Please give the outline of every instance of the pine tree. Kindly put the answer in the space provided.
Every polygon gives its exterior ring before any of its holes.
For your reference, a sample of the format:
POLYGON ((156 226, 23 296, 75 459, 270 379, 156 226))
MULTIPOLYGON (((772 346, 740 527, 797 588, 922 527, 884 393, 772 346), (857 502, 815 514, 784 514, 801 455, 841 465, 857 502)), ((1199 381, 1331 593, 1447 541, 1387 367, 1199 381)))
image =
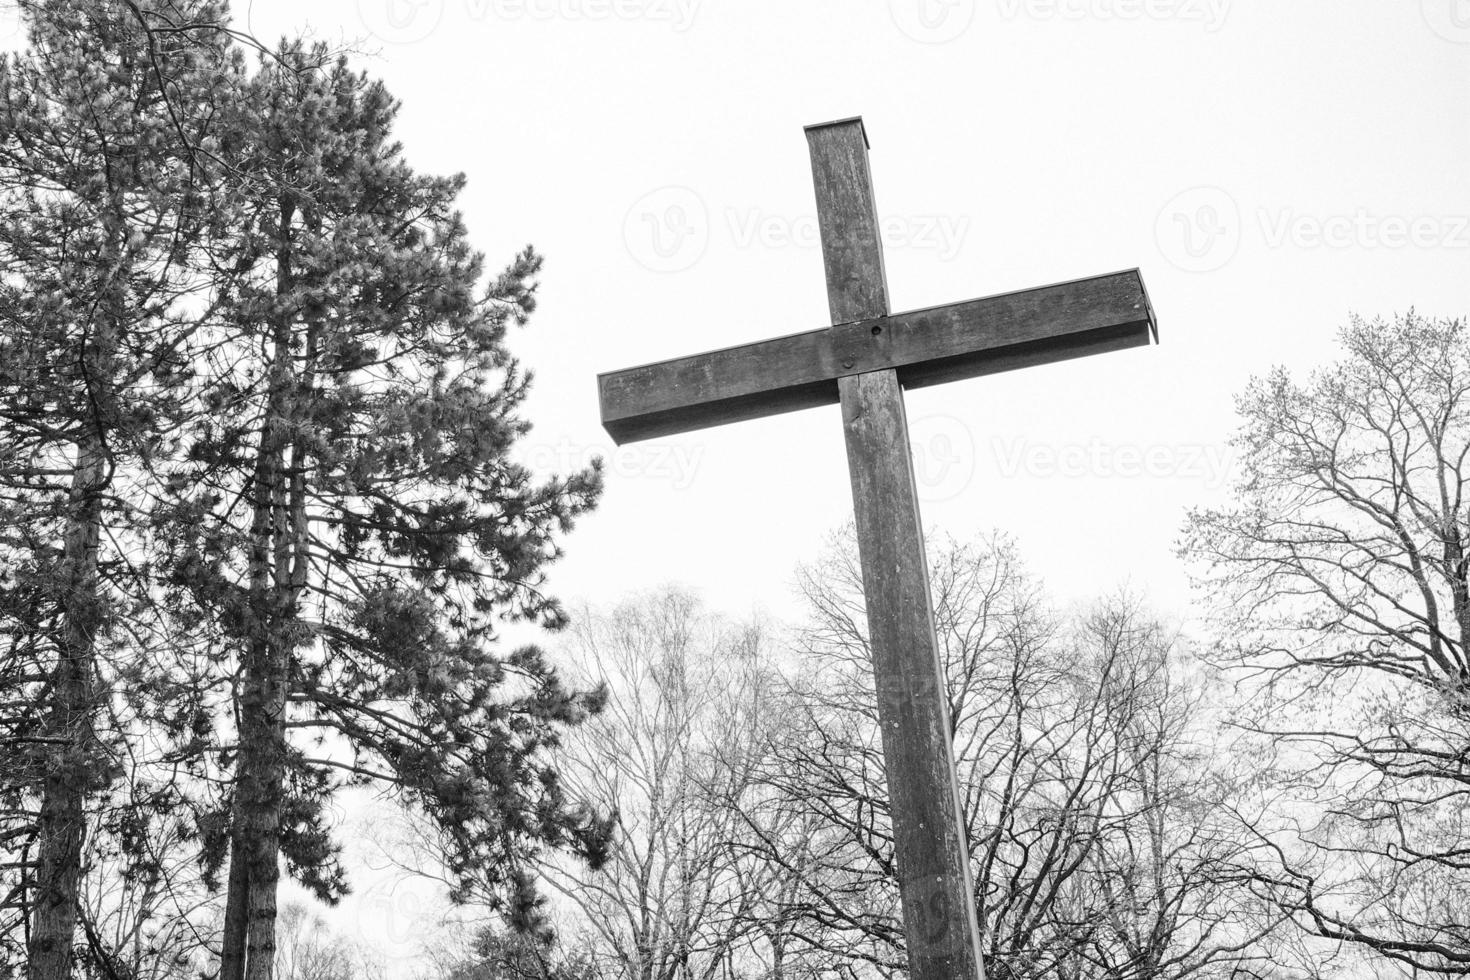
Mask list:
POLYGON ((188 372, 179 355, 196 313, 188 260, 206 223, 199 152, 208 139, 205 129, 173 112, 174 104, 211 105, 228 56, 218 33, 150 32, 146 17, 160 8, 173 25, 219 21, 218 6, 197 2, 123 3, 106 0, 61 0, 22 6, 29 22, 30 49, 0 63, 0 270, 0 422, 0 521, 6 565, 0 588, 0 672, 10 696, 0 737, 8 749, 0 843, 25 853, 12 893, 27 916, 27 970, 37 980, 70 976, 83 853, 94 799, 116 781, 116 717, 102 717, 115 692, 109 649, 129 643, 122 628, 149 601, 130 556, 138 516, 129 487, 146 471, 159 433, 173 413, 180 381, 188 372))
MULTIPOLYGON (((461 895, 496 896, 517 926, 545 934, 526 862, 546 846, 601 860, 609 819, 568 798, 550 759, 560 731, 600 708, 602 692, 567 689, 538 649, 499 650, 498 624, 506 618, 562 626, 562 608, 543 591, 543 572, 575 518, 597 500, 597 469, 539 482, 509 457, 529 427, 517 414, 531 380, 507 350, 507 333, 532 313, 540 258, 528 249, 488 283, 454 204, 463 180, 416 175, 390 136, 396 105, 380 86, 318 49, 286 43, 244 84, 220 6, 194 0, 67 0, 31 8, 32 49, 0 67, 0 418, 0 678, 7 692, 0 710, 0 847, 19 857, 2 903, 23 909, 31 977, 64 978, 71 967, 88 834, 108 838, 100 853, 142 881, 168 873, 142 843, 165 821, 183 845, 198 847, 208 883, 229 862, 222 976, 270 976, 279 864, 327 901, 347 888, 324 806, 343 785, 383 785, 433 822, 461 895), (192 831, 170 810, 195 803, 192 831)), ((114 961, 86 921, 94 961, 110 970, 114 961)))
POLYGON ((517 413, 531 381, 507 348, 507 331, 532 313, 541 259, 528 248, 488 283, 454 204, 464 180, 418 175, 391 137, 397 106, 383 87, 319 48, 287 43, 263 62, 244 101, 231 163, 242 205, 237 227, 215 260, 242 273, 224 308, 224 341, 210 348, 211 373, 200 392, 213 414, 189 430, 184 463, 170 475, 171 504, 154 515, 168 541, 175 607, 214 628, 222 666, 235 685, 234 743, 219 746, 219 762, 232 776, 230 798, 205 819, 211 860, 229 860, 221 978, 268 978, 272 967, 279 862, 322 899, 332 902, 347 888, 325 812, 326 802, 343 785, 381 785, 433 820, 461 890, 489 889, 527 926, 535 926, 539 907, 523 862, 537 847, 563 847, 599 861, 609 821, 567 797, 549 757, 559 731, 600 708, 602 694, 566 688, 538 648, 499 652, 497 626, 506 617, 558 628, 566 621, 561 606, 543 591, 544 567, 560 554, 557 540, 599 496, 596 468, 541 482, 511 460, 512 447, 530 428, 517 413))

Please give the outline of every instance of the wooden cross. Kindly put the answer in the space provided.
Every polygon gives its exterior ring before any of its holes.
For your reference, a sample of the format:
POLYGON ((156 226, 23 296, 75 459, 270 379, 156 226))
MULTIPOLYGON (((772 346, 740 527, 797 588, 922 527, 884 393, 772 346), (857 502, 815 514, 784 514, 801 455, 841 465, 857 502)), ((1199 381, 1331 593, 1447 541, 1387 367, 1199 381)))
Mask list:
POLYGON ((906 313, 891 315, 863 124, 856 118, 808 127, 832 327, 599 375, 602 425, 618 444, 837 402, 841 403, 853 496, 908 955, 912 980, 984 980, 981 943, 960 794, 955 773, 946 685, 934 628, 922 532, 902 392, 912 388, 1148 344, 1158 333, 1138 269, 906 313))

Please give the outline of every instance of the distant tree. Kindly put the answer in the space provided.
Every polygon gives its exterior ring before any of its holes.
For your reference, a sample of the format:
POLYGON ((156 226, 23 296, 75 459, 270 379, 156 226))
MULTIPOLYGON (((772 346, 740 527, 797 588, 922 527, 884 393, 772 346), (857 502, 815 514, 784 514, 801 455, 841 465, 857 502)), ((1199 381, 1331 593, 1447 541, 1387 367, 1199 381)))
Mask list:
POLYGON ((1075 625, 1071 643, 1081 656, 1072 677, 1078 692, 1098 707, 1089 750, 1114 757, 1111 794, 1098 816, 1112 825, 1062 900, 1063 914, 1092 924, 1093 932, 1078 953, 1076 966, 1063 975, 1106 978, 1300 977, 1294 955, 1281 935, 1282 915, 1248 889, 1256 841, 1244 812, 1251 774, 1243 772, 1214 707, 1226 689, 1198 664, 1181 654, 1181 644, 1130 595, 1116 594, 1101 601, 1075 625))
POLYGON ((1244 470, 1232 506, 1192 513, 1183 550, 1202 564, 1201 577, 1220 614, 1224 658, 1257 686, 1254 707, 1239 720, 1263 738, 1264 793, 1280 794, 1273 825, 1261 829, 1277 860, 1260 867, 1258 889, 1310 934, 1359 947, 1409 977, 1470 975, 1470 832, 1465 821, 1470 794, 1470 500, 1470 336, 1463 321, 1428 318, 1412 312, 1389 321, 1354 319, 1341 335, 1342 359, 1300 382, 1281 369, 1252 381, 1237 401, 1243 425, 1234 443, 1244 470))
POLYGON ((176 797, 155 790, 148 779, 129 772, 122 783, 133 795, 118 791, 98 816, 84 856, 79 900, 80 948, 77 961, 83 976, 140 980, 193 977, 208 970, 211 949, 217 949, 220 903, 201 876, 195 826, 187 809, 175 810, 176 797))
MULTIPOLYGON (((1270 929, 1238 884, 1242 844, 1227 808, 1229 786, 1197 740, 1207 731, 1200 684, 1187 680, 1173 638, 1126 597, 1110 600, 1082 622, 1070 624, 1048 612, 1008 541, 998 537, 971 544, 931 543, 931 584, 980 917, 985 928, 987 975, 1005 978, 1170 978, 1226 976, 1262 958, 1257 940, 1270 929)), ((904 969, 904 943, 859 564, 850 529, 798 577, 811 614, 799 638, 801 724, 776 750, 763 778, 774 792, 752 819, 753 824, 785 828, 765 841, 764 857, 801 886, 785 912, 799 947, 820 950, 847 970, 888 975, 904 969)))
POLYGON ((374 980, 383 973, 371 957, 334 930, 305 903, 293 901, 285 904, 279 912, 275 972, 281 980, 374 980))
POLYGON ((618 814, 601 869, 590 871, 552 858, 539 871, 572 914, 561 935, 584 953, 599 977, 629 980, 700 980, 748 974, 770 956, 758 926, 767 918, 769 896, 781 887, 775 869, 752 858, 753 839, 739 811, 751 805, 758 771, 773 731, 784 723, 779 709, 782 686, 774 666, 772 637, 759 621, 731 622, 707 610, 695 596, 673 587, 630 599, 607 611, 584 610, 571 631, 565 654, 580 681, 607 689, 608 708, 568 739, 562 770, 570 787, 618 814))
POLYGON ((522 933, 502 928, 485 927, 477 935, 470 950, 435 975, 436 980, 600 980, 603 976, 593 966, 591 957, 585 950, 568 950, 556 939, 548 936, 522 933))

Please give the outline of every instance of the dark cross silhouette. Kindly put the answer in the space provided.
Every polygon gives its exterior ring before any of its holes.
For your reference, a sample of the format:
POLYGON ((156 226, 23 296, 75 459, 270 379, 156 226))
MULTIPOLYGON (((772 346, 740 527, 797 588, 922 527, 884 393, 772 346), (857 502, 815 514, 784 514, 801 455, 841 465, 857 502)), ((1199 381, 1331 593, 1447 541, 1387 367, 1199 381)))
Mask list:
POLYGON ((808 127, 832 327, 600 375, 601 421, 618 444, 840 401, 846 438, 908 955, 913 980, 984 980, 980 931, 968 861, 968 844, 953 759, 949 704, 933 621, 923 540, 902 391, 912 388, 1147 344, 1158 335, 1153 313, 1138 269, 906 313, 890 314, 865 130, 859 118, 808 127))

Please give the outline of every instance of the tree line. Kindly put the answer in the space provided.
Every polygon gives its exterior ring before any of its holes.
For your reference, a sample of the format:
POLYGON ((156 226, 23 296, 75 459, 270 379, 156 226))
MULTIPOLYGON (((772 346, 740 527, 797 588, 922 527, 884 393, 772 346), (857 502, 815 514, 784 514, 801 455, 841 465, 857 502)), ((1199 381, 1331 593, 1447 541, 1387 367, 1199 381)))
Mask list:
MULTIPOLYGON (((383 967, 281 891, 285 874, 318 902, 337 903, 354 885, 333 804, 361 789, 403 811, 422 865, 462 907, 458 943, 436 936, 418 971, 441 980, 709 980, 901 977, 905 954, 859 567, 849 531, 795 577, 805 613, 791 624, 720 616, 675 586, 603 609, 568 610, 545 590, 545 570, 601 491, 600 469, 539 476, 514 461, 530 377, 509 348, 534 311, 541 257, 530 248, 488 268, 455 206, 464 180, 417 173, 392 135, 397 103, 343 54, 297 38, 266 46, 232 28, 224 5, 210 0, 25 0, 26 48, 0 59, 0 977, 336 980, 382 974, 383 967), (515 621, 547 630, 547 648, 505 642, 515 621)), ((1082 610, 1056 608, 1006 536, 930 541, 932 589, 989 978, 1079 980, 1470 976, 1470 581, 1465 484, 1470 343, 1462 321, 1409 314, 1345 327, 1340 359, 1302 380, 1278 369, 1252 381, 1239 397, 1238 480, 1230 503, 1186 515, 1179 550, 1196 574, 1205 629, 1170 627, 1137 594, 1111 592, 1082 610)))
MULTIPOLYGON (((1465 572, 1461 467, 1470 451, 1470 419, 1461 407, 1470 377, 1470 341, 1462 323, 1407 315, 1388 322, 1353 321, 1342 333, 1343 358, 1301 382, 1278 370, 1252 382, 1240 397, 1239 478, 1233 503, 1188 515, 1180 549, 1196 571, 1210 630, 1169 627, 1133 592, 1112 592, 1083 609, 1055 609, 1006 536, 929 541, 931 585, 988 977, 1044 980, 1454 977, 1467 973, 1466 762, 1470 748, 1460 650, 1465 572)), ((795 577, 805 612, 790 625, 723 617, 677 586, 576 614, 562 657, 571 676, 609 691, 608 708, 567 737, 562 773, 582 797, 619 808, 606 862, 597 870, 547 853, 538 872, 561 900, 540 935, 490 928, 427 977, 534 980, 903 977, 905 954, 859 562, 850 526, 795 577)))

